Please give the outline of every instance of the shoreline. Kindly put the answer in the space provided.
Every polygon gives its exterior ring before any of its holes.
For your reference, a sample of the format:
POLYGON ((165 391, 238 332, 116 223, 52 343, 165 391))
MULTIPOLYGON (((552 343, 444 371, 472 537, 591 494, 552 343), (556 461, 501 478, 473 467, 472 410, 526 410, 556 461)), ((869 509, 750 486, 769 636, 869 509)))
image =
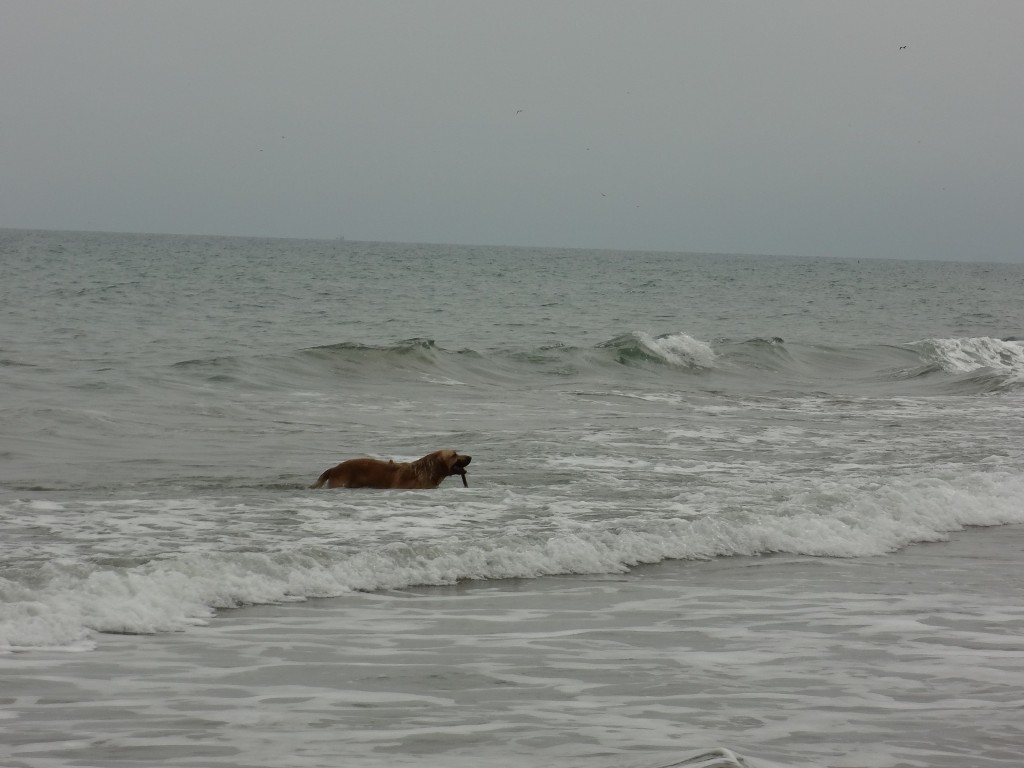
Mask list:
POLYGON ((751 766, 906 765, 922 759, 932 768, 1014 765, 1024 758, 1015 714, 1024 682, 1023 525, 955 532, 950 541, 916 545, 891 555, 854 559, 775 556, 663 562, 621 574, 471 582, 235 609, 187 632, 145 636, 102 636, 97 649, 83 653, 34 652, 0 657, 12 767, 125 765, 120 749, 138 750, 139 764, 273 766, 383 765, 396 760, 429 765, 664 765, 706 750, 731 749, 751 766))

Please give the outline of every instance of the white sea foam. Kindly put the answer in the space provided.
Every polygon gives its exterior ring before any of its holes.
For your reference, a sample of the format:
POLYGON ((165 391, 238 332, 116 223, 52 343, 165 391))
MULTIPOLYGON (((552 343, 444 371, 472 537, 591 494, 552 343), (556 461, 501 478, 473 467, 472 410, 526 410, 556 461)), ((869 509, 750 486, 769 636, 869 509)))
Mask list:
POLYGON ((949 373, 968 373, 982 368, 986 368, 1024 378, 1024 343, 1017 341, 1006 341, 989 337, 957 338, 933 339, 921 343, 932 348, 939 364, 949 373))
MULTIPOLYGON (((1024 522, 1024 476, 978 473, 954 478, 918 478, 883 486, 821 481, 764 496, 737 509, 735 495, 722 500, 707 492, 693 500, 670 499, 622 518, 615 515, 615 501, 598 510, 594 502, 508 492, 454 512, 433 504, 411 508, 403 515, 373 513, 340 519, 316 500, 292 499, 290 506, 305 508, 308 535, 258 551, 245 551, 244 542, 259 534, 259 525, 246 526, 246 509, 223 508, 239 520, 239 543, 224 551, 226 540, 133 564, 91 564, 59 557, 47 563, 26 582, 0 581, 0 647, 72 646, 89 640, 92 632, 148 633, 178 630, 209 620, 217 609, 418 585, 450 584, 465 579, 531 578, 544 575, 622 572, 635 565, 671 559, 693 559, 781 552, 817 556, 850 557, 884 554, 916 542, 941 540, 966 526, 1024 522), (361 545, 327 544, 340 535, 361 545)), ((163 508, 167 536, 189 523, 187 509, 176 522, 173 507, 163 508)), ((135 517, 126 532, 144 530, 135 517)), ((206 517, 212 514, 210 505, 198 504, 206 517)))
POLYGON ((673 365, 688 366, 703 368, 710 368, 714 366, 716 355, 711 345, 706 342, 694 338, 684 333, 678 333, 655 337, 645 332, 638 332, 636 336, 641 345, 651 354, 673 365))
POLYGON ((41 512, 54 512, 61 511, 64 507, 60 504, 55 502, 42 500, 34 500, 29 503, 29 507, 34 510, 41 512))

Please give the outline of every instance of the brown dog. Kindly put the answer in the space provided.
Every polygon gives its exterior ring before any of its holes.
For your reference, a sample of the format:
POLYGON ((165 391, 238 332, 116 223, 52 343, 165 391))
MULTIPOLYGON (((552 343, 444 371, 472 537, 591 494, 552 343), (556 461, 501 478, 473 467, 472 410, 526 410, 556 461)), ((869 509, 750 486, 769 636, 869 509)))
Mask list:
POLYGON ((465 468, 473 460, 471 456, 459 454, 452 450, 440 450, 427 455, 415 461, 399 463, 368 458, 359 458, 347 460, 323 472, 311 488, 320 488, 326 483, 328 488, 428 489, 436 488, 447 476, 461 475, 464 486, 468 487, 465 468))

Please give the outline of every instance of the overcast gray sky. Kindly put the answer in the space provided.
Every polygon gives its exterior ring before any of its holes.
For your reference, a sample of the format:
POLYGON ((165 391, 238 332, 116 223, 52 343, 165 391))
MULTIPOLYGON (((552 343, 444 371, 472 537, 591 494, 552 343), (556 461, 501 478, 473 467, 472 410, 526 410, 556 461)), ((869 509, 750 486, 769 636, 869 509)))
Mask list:
POLYGON ((835 256, 1024 261, 1024 1, 696 1, 502 0, 275 2, 257 0, 0 0, 0 227, 246 235, 835 256))

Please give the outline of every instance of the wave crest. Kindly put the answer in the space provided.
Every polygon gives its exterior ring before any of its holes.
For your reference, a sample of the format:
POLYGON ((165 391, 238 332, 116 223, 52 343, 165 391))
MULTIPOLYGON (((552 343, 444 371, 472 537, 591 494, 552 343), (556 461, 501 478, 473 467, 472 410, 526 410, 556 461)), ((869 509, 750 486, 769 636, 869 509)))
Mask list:
POLYGON ((932 338, 906 344, 870 344, 858 346, 836 346, 825 343, 793 342, 769 335, 742 340, 718 339, 708 342, 678 331, 659 335, 634 330, 586 348, 558 342, 534 348, 507 347, 481 351, 445 348, 429 338, 412 338, 392 343, 372 344, 349 341, 261 355, 220 357, 182 361, 169 367, 173 377, 198 376, 214 383, 290 386, 305 378, 301 386, 308 389, 343 374, 350 381, 373 383, 398 380, 474 382, 482 386, 518 384, 535 388, 538 376, 583 377, 620 375, 623 366, 649 377, 670 376, 672 387, 707 387, 712 377, 715 389, 743 393, 755 391, 892 392, 907 394, 981 394, 1013 391, 1024 387, 1024 341, 986 337, 964 338, 932 338), (679 373, 695 375, 689 386, 679 373))
POLYGON ((919 342, 915 346, 922 350, 923 354, 933 359, 945 371, 951 373, 969 373, 983 368, 1024 378, 1024 343, 1013 339, 1005 340, 987 337, 957 338, 929 339, 919 342))
POLYGON ((618 362, 629 365, 651 362, 692 369, 710 369, 715 367, 716 354, 709 343, 696 339, 684 333, 678 333, 654 336, 645 332, 632 332, 600 344, 597 348, 611 350, 616 354, 618 362))

